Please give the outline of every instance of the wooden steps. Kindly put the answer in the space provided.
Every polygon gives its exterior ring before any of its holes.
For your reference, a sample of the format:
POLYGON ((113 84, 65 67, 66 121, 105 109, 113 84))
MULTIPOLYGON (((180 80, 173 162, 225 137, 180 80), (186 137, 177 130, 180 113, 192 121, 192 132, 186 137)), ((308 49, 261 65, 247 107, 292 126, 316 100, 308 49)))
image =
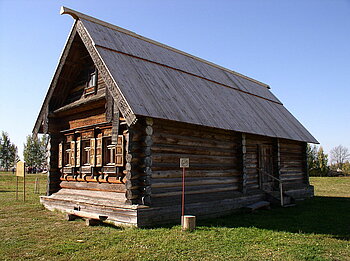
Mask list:
POLYGON ((266 194, 266 200, 270 202, 272 204, 270 205, 286 207, 291 207, 296 205, 295 202, 294 198, 284 193, 283 194, 283 205, 281 205, 281 196, 279 191, 273 191, 269 192, 265 192, 266 194))
POLYGON ((266 201, 259 201, 250 205, 246 206, 246 210, 247 209, 252 212, 259 209, 270 209, 270 202, 266 201))

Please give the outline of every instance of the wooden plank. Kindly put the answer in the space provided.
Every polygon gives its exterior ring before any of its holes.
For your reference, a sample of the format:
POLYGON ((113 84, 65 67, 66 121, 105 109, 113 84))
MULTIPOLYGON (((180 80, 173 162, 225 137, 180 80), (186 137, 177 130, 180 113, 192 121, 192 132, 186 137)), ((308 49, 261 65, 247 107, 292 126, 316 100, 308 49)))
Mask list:
MULTIPOLYGON (((227 164, 221 164, 219 165, 215 163, 211 164, 206 164, 202 163, 200 164, 191 164, 191 169, 194 170, 228 170, 233 169, 237 167, 236 164, 231 163, 227 164)), ((152 171, 158 171, 173 170, 177 170, 179 167, 179 163, 153 163, 152 166, 152 171)))
MULTIPOLYGON (((239 160, 238 159, 231 156, 216 156, 198 155, 194 155, 192 154, 187 157, 189 157, 191 161, 191 165, 194 164, 218 164, 218 166, 221 164, 237 164, 239 160)), ((189 154, 168 154, 164 153, 160 154, 152 153, 152 161, 155 165, 158 163, 178 163, 180 157, 181 158, 185 157, 189 154)))
MULTIPOLYGON (((229 188, 225 188, 207 189, 197 190, 186 192, 186 195, 199 194, 212 193, 216 193, 228 191, 234 191, 238 189, 238 187, 231 187, 229 188)), ((176 191, 172 192, 168 192, 164 193, 152 194, 152 198, 156 198, 174 196, 180 196, 182 192, 180 191, 176 191)))
POLYGON ((186 154, 199 155, 220 156, 229 156, 233 157, 238 153, 238 149, 224 149, 219 147, 217 148, 203 147, 205 146, 197 147, 181 145, 176 145, 160 144, 156 144, 152 146, 152 151, 154 154, 171 153, 176 153, 184 155, 186 154))
MULTIPOLYGON (((198 178, 194 178, 188 177, 186 175, 186 182, 185 180, 186 187, 189 186, 209 185, 224 184, 232 184, 237 183, 241 180, 240 179, 239 177, 224 177, 206 178, 202 177, 198 178)), ((180 178, 177 178, 173 179, 154 179, 152 182, 152 188, 164 188, 177 187, 181 187, 182 185, 182 179, 180 178)))
POLYGON ((162 134, 154 133, 153 138, 154 145, 155 144, 181 145, 188 146, 197 146, 202 147, 200 146, 211 148, 217 148, 219 147, 225 149, 232 149, 234 148, 234 144, 229 144, 231 143, 217 141, 205 140, 198 138, 188 137, 184 137, 176 135, 162 134))
MULTIPOLYGON (((205 202, 206 202, 231 199, 239 197, 242 197, 242 193, 239 191, 239 188, 227 191, 213 192, 212 192, 193 194, 186 194, 185 201, 186 199, 186 204, 205 202)), ((173 206, 180 205, 182 199, 181 195, 169 195, 171 196, 159 197, 152 197, 152 207, 171 206, 173 206)))
MULTIPOLYGON (((209 177, 240 177, 242 173, 242 172, 236 169, 222 170, 194 170, 190 169, 186 171, 186 177, 204 177, 202 178, 209 177)), ((182 176, 182 171, 178 169, 176 170, 171 170, 157 171, 153 170, 152 177, 152 179, 179 178, 183 177, 182 176)))
POLYGON ((88 182, 90 183, 82 182, 72 182, 62 181, 60 184, 61 188, 70 189, 88 190, 97 191, 117 192, 123 193, 126 191, 125 186, 124 184, 115 184, 101 183, 103 184, 98 183, 94 183, 88 182))

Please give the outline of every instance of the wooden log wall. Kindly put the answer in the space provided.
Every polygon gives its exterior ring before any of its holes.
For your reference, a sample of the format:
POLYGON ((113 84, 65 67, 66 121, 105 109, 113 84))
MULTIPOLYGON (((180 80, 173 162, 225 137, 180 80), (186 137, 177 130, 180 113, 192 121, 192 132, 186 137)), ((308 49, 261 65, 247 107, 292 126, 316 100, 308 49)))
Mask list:
POLYGON ((247 134, 245 135, 246 143, 246 149, 245 162, 246 176, 246 180, 245 184, 247 192, 255 190, 260 188, 259 171, 258 172, 259 164, 259 146, 264 145, 270 145, 274 146, 275 139, 269 137, 247 134))
POLYGON ((59 135, 57 134, 50 134, 49 136, 48 151, 48 164, 47 185, 47 196, 51 195, 56 192, 59 191, 60 187, 60 178, 61 174, 58 168, 58 148, 60 140, 59 139, 59 135))
POLYGON ((280 172, 280 176, 287 188, 291 188, 300 186, 308 184, 308 179, 306 171, 307 158, 306 155, 306 148, 305 150, 306 143, 288 140, 280 139, 280 163, 281 167, 280 172))
POLYGON ((203 202, 231 198, 241 191, 242 185, 241 134, 229 131, 221 130, 162 120, 154 119, 153 123, 152 148, 152 202, 151 206, 161 206, 172 205, 181 203, 182 180, 182 171, 179 166, 179 159, 183 157, 190 159, 190 168, 186 170, 186 203, 203 202))
POLYGON ((138 204, 151 205, 151 180, 152 172, 151 167, 152 163, 151 152, 153 128, 152 129, 153 121, 151 118, 140 118, 132 127, 128 129, 128 135, 126 145, 126 180, 127 178, 126 185, 127 190, 126 194, 127 202, 133 204, 138 204))

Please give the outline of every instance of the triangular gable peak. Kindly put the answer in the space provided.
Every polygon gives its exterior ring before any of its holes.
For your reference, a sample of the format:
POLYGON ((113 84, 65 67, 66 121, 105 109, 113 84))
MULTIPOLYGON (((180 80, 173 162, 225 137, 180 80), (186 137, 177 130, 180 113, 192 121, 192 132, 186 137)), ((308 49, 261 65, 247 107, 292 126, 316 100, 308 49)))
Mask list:
MULTIPOLYGON (((89 67, 95 66, 98 72, 99 77, 101 77, 115 103, 126 120, 127 124, 130 125, 136 121, 136 117, 132 112, 130 107, 116 85, 113 79, 108 72, 103 62, 94 48, 92 41, 89 37, 81 21, 76 21, 67 40, 65 47, 61 55, 58 65, 36 122, 33 132, 36 136, 37 133, 48 133, 48 112, 53 111, 73 101, 68 98, 72 88, 77 84, 73 81, 78 77, 74 77, 74 74, 78 76, 89 67)), ((93 99, 99 99, 101 95, 99 95, 93 99)))

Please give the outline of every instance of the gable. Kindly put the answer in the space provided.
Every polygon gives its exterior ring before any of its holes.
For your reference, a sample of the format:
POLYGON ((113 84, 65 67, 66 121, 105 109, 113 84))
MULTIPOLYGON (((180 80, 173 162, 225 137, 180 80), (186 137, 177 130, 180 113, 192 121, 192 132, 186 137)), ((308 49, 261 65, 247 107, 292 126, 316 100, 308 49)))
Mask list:
POLYGON ((84 89, 87 85, 88 80, 88 76, 94 69, 94 64, 78 34, 73 37, 73 41, 66 58, 64 62, 62 70, 58 76, 58 80, 50 100, 49 105, 49 110, 54 111, 59 108, 83 98, 84 98, 84 89))

